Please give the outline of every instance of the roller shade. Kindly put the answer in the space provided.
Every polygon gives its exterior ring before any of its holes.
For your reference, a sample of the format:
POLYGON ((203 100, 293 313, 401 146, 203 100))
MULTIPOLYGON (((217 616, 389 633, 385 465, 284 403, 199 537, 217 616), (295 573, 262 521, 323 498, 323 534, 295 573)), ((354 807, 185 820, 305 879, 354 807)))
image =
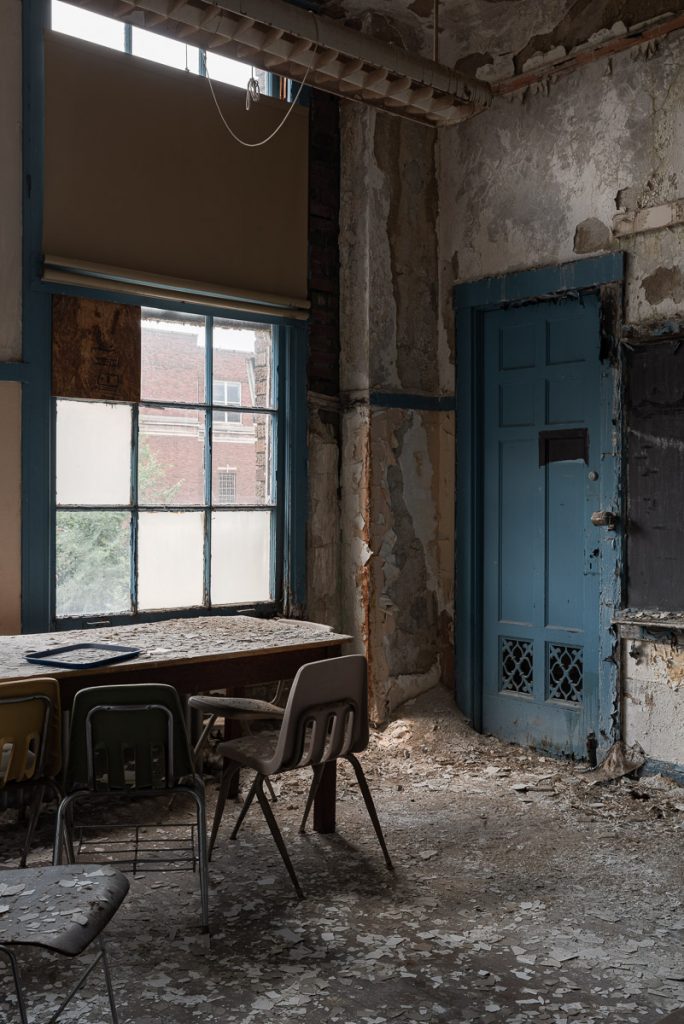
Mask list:
MULTIPOLYGON (((308 118, 306 108, 296 108, 278 135, 264 147, 249 150, 235 143, 221 125, 205 79, 54 33, 47 33, 45 56, 46 110, 44 211, 45 277, 66 284, 111 282, 115 289, 148 298, 154 296, 214 303, 222 307, 302 317, 307 307, 308 118)), ((265 96, 247 113, 242 89, 215 83, 217 99, 229 123, 247 140, 255 141, 270 133, 282 118, 283 104, 265 96)))

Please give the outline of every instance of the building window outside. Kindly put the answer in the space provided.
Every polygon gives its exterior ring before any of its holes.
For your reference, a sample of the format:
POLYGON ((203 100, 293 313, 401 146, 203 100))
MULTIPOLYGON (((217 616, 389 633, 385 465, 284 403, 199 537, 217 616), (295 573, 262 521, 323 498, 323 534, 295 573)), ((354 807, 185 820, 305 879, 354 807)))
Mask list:
POLYGON ((146 308, 142 312, 141 400, 138 404, 56 400, 56 615, 59 620, 97 615, 129 617, 167 609, 202 608, 274 601, 276 482, 277 387, 274 377, 276 333, 272 326, 146 308), (239 407, 227 411, 224 403, 239 407))
POLYGON ((225 505, 235 504, 237 499, 237 475, 235 470, 227 469, 218 471, 218 504, 225 505))
MULTIPOLYGON (((234 406, 241 406, 241 384, 238 382, 218 380, 215 379, 213 383, 213 402, 215 405, 234 406)), ((227 411, 215 413, 214 422, 235 423, 241 423, 241 413, 235 410, 225 410, 227 411)))

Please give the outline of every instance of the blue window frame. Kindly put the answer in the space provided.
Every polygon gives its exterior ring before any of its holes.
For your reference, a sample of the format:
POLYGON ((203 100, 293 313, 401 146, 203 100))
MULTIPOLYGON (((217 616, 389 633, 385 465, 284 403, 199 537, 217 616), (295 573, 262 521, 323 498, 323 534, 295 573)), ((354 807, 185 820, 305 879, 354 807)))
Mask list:
POLYGON ((281 332, 276 325, 147 308, 141 312, 141 402, 133 404, 55 398, 55 533, 54 608, 61 627, 105 616, 110 621, 134 620, 142 613, 160 613, 189 608, 208 611, 227 606, 274 605, 280 594, 280 466, 282 462, 279 343, 281 332), (226 498, 225 468, 231 466, 232 500, 226 498))

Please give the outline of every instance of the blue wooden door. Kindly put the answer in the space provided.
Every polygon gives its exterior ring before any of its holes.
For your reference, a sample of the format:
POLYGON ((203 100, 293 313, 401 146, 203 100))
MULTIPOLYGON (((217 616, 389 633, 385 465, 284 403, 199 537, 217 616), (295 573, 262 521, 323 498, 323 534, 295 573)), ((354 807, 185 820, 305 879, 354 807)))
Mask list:
POLYGON ((599 509, 600 433, 599 298, 591 296, 486 312, 484 328, 484 368, 483 679, 482 709, 484 729, 504 738, 557 753, 586 756, 588 733, 597 732, 598 692, 600 528, 591 523, 591 513, 599 509))

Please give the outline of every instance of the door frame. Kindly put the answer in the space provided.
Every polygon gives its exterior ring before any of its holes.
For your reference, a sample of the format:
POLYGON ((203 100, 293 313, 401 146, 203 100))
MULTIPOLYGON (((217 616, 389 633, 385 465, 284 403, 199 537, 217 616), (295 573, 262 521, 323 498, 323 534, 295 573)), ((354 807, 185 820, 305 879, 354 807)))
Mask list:
POLYGON ((617 635, 612 620, 622 601, 623 584, 622 479, 622 421, 619 346, 625 254, 618 252, 582 260, 455 285, 453 296, 457 344, 456 376, 457 412, 456 476, 455 601, 456 670, 455 695, 457 704, 477 731, 482 731, 483 653, 483 467, 483 346, 485 313, 510 306, 575 297, 591 292, 600 294, 601 506, 618 512, 618 529, 607 537, 603 534, 600 584, 597 746, 600 756, 620 737, 620 689, 617 635))

